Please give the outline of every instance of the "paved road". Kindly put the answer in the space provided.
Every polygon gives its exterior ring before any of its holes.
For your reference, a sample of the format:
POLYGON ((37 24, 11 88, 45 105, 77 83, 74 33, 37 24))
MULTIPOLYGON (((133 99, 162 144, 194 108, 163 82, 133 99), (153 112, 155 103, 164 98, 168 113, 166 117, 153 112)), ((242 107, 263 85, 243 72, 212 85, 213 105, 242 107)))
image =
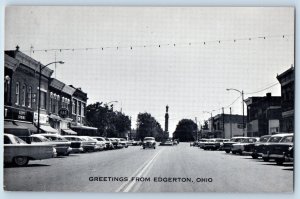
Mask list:
POLYGON ((4 169, 4 184, 6 190, 33 191, 79 191, 102 192, 212 192, 289 192, 293 191, 293 165, 289 164, 281 166, 277 166, 274 162, 266 163, 260 160, 254 160, 248 156, 243 156, 228 154, 222 151, 204 151, 195 147, 190 147, 188 143, 181 143, 177 146, 160 146, 156 149, 142 149, 138 146, 133 146, 126 149, 80 154, 74 154, 67 157, 57 158, 39 161, 32 161, 28 167, 20 168, 9 167, 4 169))

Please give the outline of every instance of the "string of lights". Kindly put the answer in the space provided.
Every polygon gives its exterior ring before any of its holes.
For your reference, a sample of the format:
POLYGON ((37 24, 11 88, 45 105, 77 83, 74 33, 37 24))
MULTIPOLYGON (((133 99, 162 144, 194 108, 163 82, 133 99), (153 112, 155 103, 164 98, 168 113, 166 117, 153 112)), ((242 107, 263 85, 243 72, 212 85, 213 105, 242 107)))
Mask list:
POLYGON ((168 43, 154 44, 137 45, 117 46, 105 46, 97 47, 91 48, 93 47, 81 48, 61 48, 39 49, 35 49, 31 46, 30 50, 25 50, 22 52, 28 52, 32 53, 39 52, 46 52, 44 53, 56 51, 54 52, 72 51, 70 52, 79 51, 103 51, 109 49, 116 49, 114 50, 126 49, 133 50, 139 48, 159 48, 168 47, 193 46, 197 46, 201 45, 206 46, 212 44, 221 44, 231 42, 235 43, 241 41, 242 41, 265 40, 274 38, 285 39, 286 39, 291 36, 294 36, 294 34, 284 34, 280 35, 272 35, 262 36, 248 37, 238 38, 219 40, 195 41, 197 42, 168 43))

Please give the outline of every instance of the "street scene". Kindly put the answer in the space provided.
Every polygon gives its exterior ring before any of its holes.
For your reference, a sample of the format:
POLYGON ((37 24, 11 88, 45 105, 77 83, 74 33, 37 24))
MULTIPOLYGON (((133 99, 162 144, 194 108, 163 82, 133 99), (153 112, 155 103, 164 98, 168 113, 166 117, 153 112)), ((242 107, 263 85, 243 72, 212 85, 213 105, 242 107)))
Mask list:
POLYGON ((168 8, 158 7, 149 8, 121 7, 50 7, 13 6, 6 8, 4 64, 4 123, 3 148, 4 191, 142 192, 294 192, 295 75, 294 50, 294 9, 290 7, 213 8, 205 7, 168 8))

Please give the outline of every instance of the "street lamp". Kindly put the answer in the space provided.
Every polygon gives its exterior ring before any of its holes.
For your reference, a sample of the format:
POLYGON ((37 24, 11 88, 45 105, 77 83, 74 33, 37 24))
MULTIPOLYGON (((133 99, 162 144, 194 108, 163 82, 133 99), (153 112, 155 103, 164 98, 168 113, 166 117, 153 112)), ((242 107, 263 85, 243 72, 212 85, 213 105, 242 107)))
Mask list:
POLYGON ((106 105, 108 107, 109 104, 114 103, 118 103, 118 101, 114 101, 116 100, 112 101, 111 101, 107 103, 105 103, 105 107, 106 105))
POLYGON ((56 62, 52 62, 47 64, 43 66, 41 65, 43 64, 39 63, 39 94, 38 109, 38 126, 37 124, 38 129, 38 133, 40 133, 40 108, 41 104, 40 106, 41 102, 41 73, 43 69, 52 64, 57 64, 55 63, 64 64, 64 62, 62 61, 54 61, 56 62))
POLYGON ((242 97, 242 102, 243 116, 243 128, 242 126, 243 130, 243 136, 245 136, 245 131, 244 133, 245 128, 244 130, 245 125, 244 116, 244 93, 242 89, 242 91, 232 88, 227 88, 226 90, 228 91, 233 90, 240 93, 242 97))

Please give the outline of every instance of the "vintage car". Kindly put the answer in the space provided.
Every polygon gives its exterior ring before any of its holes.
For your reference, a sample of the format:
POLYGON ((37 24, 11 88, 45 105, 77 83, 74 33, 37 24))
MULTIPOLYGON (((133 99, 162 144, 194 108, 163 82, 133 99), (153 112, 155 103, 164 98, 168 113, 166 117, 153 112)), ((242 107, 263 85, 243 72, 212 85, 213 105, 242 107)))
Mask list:
MULTIPOLYGON (((32 141, 31 140, 31 144, 42 144, 42 143, 46 144, 50 144, 54 146, 54 148, 56 148, 63 147, 64 143, 51 141, 44 136, 40 134, 35 134, 30 136, 32 141)), ((71 143, 70 147, 72 148, 72 152, 71 150, 70 153, 82 152, 83 148, 82 150, 81 144, 80 142, 73 140, 74 141, 69 140, 71 143)))
POLYGON ((93 137, 91 138, 95 139, 102 144, 102 149, 104 149, 102 150, 107 149, 107 143, 106 145, 107 142, 104 137, 93 137))
POLYGON ((271 137, 271 135, 263 135, 265 136, 261 136, 258 142, 251 144, 253 145, 247 145, 249 146, 245 147, 245 153, 249 153, 252 157, 253 159, 257 159, 258 157, 262 157, 262 152, 264 144, 268 142, 271 137))
POLYGON ((232 149, 232 145, 238 143, 239 143, 243 140, 248 138, 250 137, 232 137, 229 142, 225 142, 223 145, 223 151, 224 149, 226 153, 230 153, 232 149))
POLYGON ((159 144, 162 146, 173 146, 174 144, 172 140, 170 139, 166 139, 164 140, 159 144))
POLYGON ((58 134, 38 134, 43 136, 52 142, 56 143, 55 148, 58 156, 60 155, 64 155, 67 156, 72 152, 71 143, 62 136, 58 134))
POLYGON ((128 143, 129 146, 137 146, 138 145, 137 141, 133 140, 129 140, 128 143))
POLYGON ((191 142, 190 145, 190 146, 197 147, 198 147, 199 142, 197 141, 193 141, 195 142, 191 142))
POLYGON ((204 142, 201 148, 203 148, 205 150, 218 150, 221 146, 221 142, 223 145, 223 139, 219 138, 214 138, 216 139, 209 139, 205 141, 207 142, 204 142))
POLYGON ((143 141, 143 145, 142 143, 143 149, 147 148, 151 148, 155 149, 156 147, 156 142, 154 137, 145 137, 143 141))
POLYGON ((51 158, 56 157, 56 151, 54 147, 50 144, 27 144, 26 142, 19 138, 11 134, 4 134, 4 164, 8 164, 12 163, 17 166, 26 166, 30 160, 38 160, 47 159, 51 158))
POLYGON ((112 143, 114 147, 114 149, 119 149, 123 148, 123 145, 121 144, 119 139, 117 138, 109 138, 109 139, 112 143))
POLYGON ((220 139, 216 141, 221 143, 220 144, 219 150, 224 150, 223 146, 225 145, 223 144, 230 141, 230 139, 220 139))
POLYGON ((114 146, 112 142, 109 138, 105 138, 105 142, 106 148, 104 149, 109 150, 114 149, 114 146))
POLYGON ((119 139, 119 143, 125 148, 128 148, 128 141, 124 138, 117 138, 119 139))
POLYGON ((62 136, 66 139, 71 142, 72 153, 80 153, 84 151, 83 147, 82 146, 82 141, 79 137, 78 139, 78 136, 62 136))
POLYGON ((203 148, 204 144, 210 139, 200 139, 198 142, 198 146, 199 148, 203 148))
POLYGON ((92 139, 88 136, 77 136, 81 139, 82 143, 82 146, 84 151, 82 152, 93 152, 99 150, 100 150, 100 148, 99 143, 97 146, 97 141, 93 139, 92 139))
POLYGON ((241 142, 233 144, 231 150, 233 154, 236 154, 237 153, 241 155, 245 152, 245 148, 246 148, 251 145, 252 145, 260 139, 257 137, 251 137, 249 138, 248 138, 241 140, 241 142))
POLYGON ((95 146, 95 150, 93 151, 100 151, 104 150, 105 146, 105 143, 101 140, 95 139, 94 137, 84 136, 89 140, 87 141, 92 141, 96 142, 95 146))
POLYGON ((264 161, 269 161, 270 159, 274 159, 278 165, 280 165, 284 163, 282 162, 289 161, 293 161, 293 157, 292 159, 289 154, 294 153, 290 151, 293 150, 293 143, 294 135, 291 133, 287 133, 289 134, 281 134, 273 135, 267 145, 266 144, 262 156, 264 161), (272 138, 278 138, 276 139, 280 141, 278 142, 273 142, 272 138))

